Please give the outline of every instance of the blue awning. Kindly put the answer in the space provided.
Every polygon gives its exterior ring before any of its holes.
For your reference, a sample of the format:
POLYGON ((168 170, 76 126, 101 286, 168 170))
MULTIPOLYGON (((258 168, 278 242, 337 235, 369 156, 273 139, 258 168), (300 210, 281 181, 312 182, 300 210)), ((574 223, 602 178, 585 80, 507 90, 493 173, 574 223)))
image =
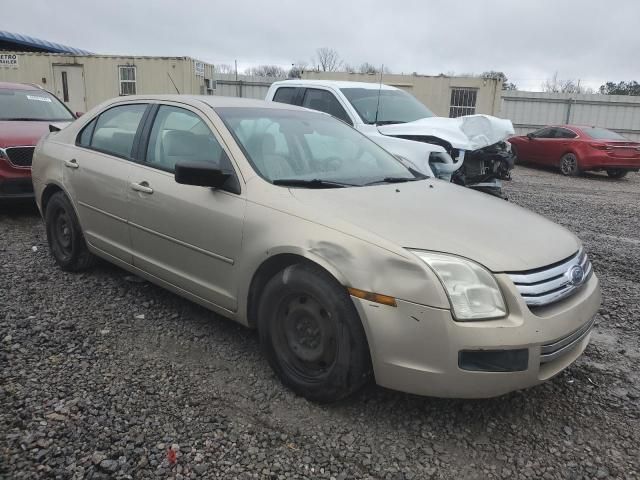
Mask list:
POLYGON ((15 50, 19 51, 22 49, 34 50, 51 53, 55 53, 79 55, 92 55, 92 52, 63 45, 39 39, 25 35, 3 31, 0 30, 0 42, 5 48, 15 45, 15 50))

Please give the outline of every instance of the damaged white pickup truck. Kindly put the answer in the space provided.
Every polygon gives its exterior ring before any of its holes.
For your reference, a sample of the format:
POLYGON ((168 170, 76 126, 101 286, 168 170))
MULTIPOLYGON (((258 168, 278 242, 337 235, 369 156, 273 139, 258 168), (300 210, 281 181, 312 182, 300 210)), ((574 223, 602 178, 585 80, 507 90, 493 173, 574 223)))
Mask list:
POLYGON ((498 196, 502 196, 502 180, 509 180, 514 161, 507 138, 515 133, 511 121, 487 115, 472 115, 455 118, 438 117, 409 93, 395 87, 373 83, 297 79, 272 83, 265 100, 297 105, 331 114, 356 128, 412 167, 428 175, 498 196))

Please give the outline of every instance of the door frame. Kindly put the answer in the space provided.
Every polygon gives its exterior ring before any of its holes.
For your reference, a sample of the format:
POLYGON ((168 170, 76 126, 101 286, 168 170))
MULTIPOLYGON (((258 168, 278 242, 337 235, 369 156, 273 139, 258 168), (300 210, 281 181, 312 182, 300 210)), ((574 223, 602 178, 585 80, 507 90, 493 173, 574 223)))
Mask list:
MULTIPOLYGON (((73 108, 64 100, 64 96, 56 95, 74 114, 78 111, 79 112, 87 112, 86 89, 86 84, 84 72, 84 65, 77 63, 52 63, 52 73, 54 88, 57 95, 58 87, 58 82, 62 80, 62 76, 59 81, 57 75, 59 67, 68 68, 80 68, 81 72, 82 86, 82 103, 83 107, 80 111, 73 108)), ((60 90, 63 91, 63 87, 64 86, 60 85, 60 90)))

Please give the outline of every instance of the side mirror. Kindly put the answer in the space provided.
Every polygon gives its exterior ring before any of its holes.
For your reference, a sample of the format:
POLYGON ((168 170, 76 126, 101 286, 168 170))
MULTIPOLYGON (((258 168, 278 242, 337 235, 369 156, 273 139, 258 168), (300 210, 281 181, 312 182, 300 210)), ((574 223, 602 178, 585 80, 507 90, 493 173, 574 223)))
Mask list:
POLYGON ((217 188, 227 190, 234 193, 239 193, 239 185, 232 172, 220 170, 213 165, 205 162, 180 161, 175 164, 175 182, 182 184, 217 188))
POLYGON ((534 133, 527 133, 526 136, 529 140, 531 140, 535 138, 533 134, 534 133))
POLYGON ((75 116, 76 118, 80 118, 84 113, 85 112, 75 112, 75 116))

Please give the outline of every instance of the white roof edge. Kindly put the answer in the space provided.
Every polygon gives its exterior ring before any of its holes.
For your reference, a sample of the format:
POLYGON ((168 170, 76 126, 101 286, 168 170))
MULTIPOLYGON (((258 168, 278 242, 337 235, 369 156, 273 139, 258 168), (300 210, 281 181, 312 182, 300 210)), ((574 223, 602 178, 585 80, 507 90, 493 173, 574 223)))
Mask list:
MULTIPOLYGON (((351 88, 378 89, 380 88, 380 84, 376 82, 360 82, 350 81, 328 80, 306 79, 291 79, 275 82, 271 85, 282 86, 280 85, 299 86, 305 86, 310 85, 340 88, 351 88)), ((382 84, 381 88, 385 90, 397 90, 397 88, 386 84, 382 84)))

